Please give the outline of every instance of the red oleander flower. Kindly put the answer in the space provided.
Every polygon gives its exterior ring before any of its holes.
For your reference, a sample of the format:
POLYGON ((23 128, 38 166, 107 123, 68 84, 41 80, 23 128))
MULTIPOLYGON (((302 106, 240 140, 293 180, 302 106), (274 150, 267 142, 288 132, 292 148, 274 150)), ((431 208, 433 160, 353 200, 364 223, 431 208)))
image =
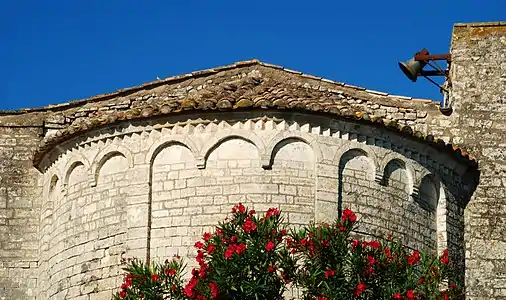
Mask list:
POLYGON ((357 248, 361 244, 359 240, 354 240, 351 242, 351 246, 354 248, 357 248))
POLYGON ((207 252, 210 254, 212 254, 216 248, 217 247, 213 244, 209 244, 207 248, 207 252))
POLYGON ((320 296, 316 299, 319 300, 328 300, 328 298, 321 296, 320 296))
POLYGON ((199 277, 201 278, 205 278, 207 273, 208 267, 206 266, 208 265, 202 264, 201 268, 198 273, 199 277))
POLYGON ((287 280, 286 274, 282 272, 281 271, 281 275, 287 285, 288 284, 292 281, 288 279, 287 280))
POLYGON ((245 251, 247 248, 248 247, 244 244, 240 244, 236 246, 235 250, 238 255, 245 251))
POLYGON ((126 293, 125 290, 122 290, 122 292, 121 290, 119 294, 120 298, 125 298, 126 297, 126 293))
POLYGON ((345 209, 343 212, 341 220, 344 222, 348 220, 352 222, 355 222, 357 219, 355 214, 352 210, 348 209, 345 209))
POLYGON ((246 209, 242 203, 239 203, 233 207, 232 212, 233 213, 239 212, 240 213, 245 213, 246 209))
POLYGON ((408 257, 408 263, 409 265, 413 265, 418 263, 420 259, 420 255, 418 251, 414 250, 408 257))
POLYGON ((445 249, 443 252, 443 254, 440 259, 441 263, 445 265, 449 263, 448 252, 449 251, 445 249))
POLYGON ((204 241, 208 241, 211 237, 211 234, 207 232, 205 234, 204 232, 203 239, 204 241))
POLYGON ((440 297, 441 295, 444 299, 445 300, 449 300, 449 295, 448 297, 447 291, 444 291, 440 292, 440 297))
POLYGON ((408 290, 406 293, 407 298, 408 300, 412 300, 416 299, 414 298, 415 294, 414 296, 414 291, 412 290, 408 290))
POLYGON ((274 265, 269 265, 267 269, 268 269, 268 272, 273 273, 271 272, 275 272, 276 268, 276 266, 274 265))
POLYGON ((390 260, 394 258, 392 256, 391 254, 391 250, 389 248, 385 248, 384 251, 385 254, 390 260))
POLYGON ((266 218, 270 218, 272 216, 278 216, 280 213, 278 209, 276 208, 269 208, 267 212, 266 213, 265 219, 266 218))
POLYGON ((212 282, 211 283, 210 281, 209 286, 211 290, 211 296, 212 298, 216 298, 218 295, 218 285, 216 283, 212 282))
POLYGON ((361 293, 365 291, 366 287, 367 286, 363 283, 359 283, 356 288, 354 294, 355 297, 358 297, 361 293))
POLYGON ((336 272, 335 270, 329 270, 325 271, 324 277, 327 279, 330 277, 334 276, 336 272))
POLYGON ((233 255, 235 251, 235 245, 233 244, 228 246, 227 250, 225 250, 224 255, 226 259, 230 259, 233 255))
POLYGON ((275 248, 275 246, 274 242, 270 241, 269 241, 266 246, 265 249, 268 251, 270 251, 275 248))
POLYGON ((370 241, 369 244, 369 246, 373 248, 374 249, 379 249, 380 247, 381 246, 379 241, 373 240, 375 241, 370 241))
POLYGON ((204 248, 204 244, 200 241, 199 241, 195 243, 194 246, 195 248, 202 249, 204 248))
POLYGON ((441 263, 445 265, 449 263, 449 258, 446 256, 445 256, 441 258, 441 263))
POLYGON ((243 226, 244 231, 248 233, 252 232, 250 231, 255 231, 257 228, 257 226, 250 217, 247 217, 243 226))
POLYGON ((369 257, 367 257, 369 265, 371 265, 371 266, 375 264, 376 260, 373 256, 369 255, 367 256, 369 257))
POLYGON ((158 274, 152 274, 151 277, 152 281, 157 281, 158 279, 158 274))
POLYGON ((393 295, 392 299, 403 299, 403 297, 401 293, 399 292, 395 292, 393 295))
POLYGON ((194 292, 193 290, 197 284, 199 280, 194 277, 193 276, 185 287, 184 290, 184 294, 189 297, 193 297, 194 296, 194 292))
POLYGON ((251 210, 250 210, 249 214, 253 215, 254 214, 257 212, 253 209, 251 210))
POLYGON ((199 264, 200 265, 204 264, 204 253, 202 251, 198 250, 197 253, 196 260, 199 264))

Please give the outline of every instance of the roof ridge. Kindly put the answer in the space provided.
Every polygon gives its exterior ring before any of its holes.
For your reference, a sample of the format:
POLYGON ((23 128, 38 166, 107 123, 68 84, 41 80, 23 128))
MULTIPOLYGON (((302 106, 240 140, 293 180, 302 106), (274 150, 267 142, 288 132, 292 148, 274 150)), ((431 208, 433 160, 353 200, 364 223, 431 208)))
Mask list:
POLYGON ((259 59, 253 59, 235 62, 231 64, 195 71, 189 73, 172 76, 144 83, 140 85, 119 89, 113 92, 100 94, 86 98, 55 104, 34 108, 25 108, 14 110, 0 110, 0 115, 17 114, 32 112, 37 112, 63 108, 68 108, 91 102, 95 102, 118 96, 123 93, 130 92, 134 92, 149 87, 185 80, 191 78, 198 78, 228 70, 254 65, 259 65, 270 68, 279 70, 298 75, 302 77, 340 86, 364 92, 378 96, 382 96, 401 101, 410 101, 426 103, 438 103, 438 101, 427 99, 414 98, 409 96, 394 95, 384 92, 372 90, 357 86, 317 76, 286 68, 281 66, 260 61, 259 59))
POLYGON ((483 27, 502 26, 506 26, 506 21, 494 21, 490 22, 480 22, 462 23, 456 23, 455 22, 454 27, 483 27))

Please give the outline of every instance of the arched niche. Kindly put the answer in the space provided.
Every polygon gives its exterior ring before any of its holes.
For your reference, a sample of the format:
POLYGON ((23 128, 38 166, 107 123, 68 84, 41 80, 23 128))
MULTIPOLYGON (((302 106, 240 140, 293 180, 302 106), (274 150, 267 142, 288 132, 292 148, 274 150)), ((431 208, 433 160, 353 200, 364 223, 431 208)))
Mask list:
POLYGON ((148 242, 147 257, 159 258, 168 257, 170 253, 177 253, 182 246, 180 242, 187 232, 189 223, 185 223, 188 219, 182 217, 183 209, 188 207, 189 203, 188 196, 193 196, 195 192, 195 188, 193 180, 198 179, 200 170, 198 170, 195 162, 195 158, 192 150, 182 143, 171 141, 160 145, 153 154, 150 165, 150 174, 149 178, 150 182, 148 215, 150 227, 148 242), (173 216, 179 216, 174 221, 173 216))
POLYGON ((447 233, 447 205, 446 192, 444 186, 436 175, 431 174, 427 174, 422 177, 419 188, 418 197, 416 197, 416 201, 419 206, 427 212, 427 226, 435 228, 437 247, 438 251, 440 252, 447 247, 447 242, 448 238, 447 233))
POLYGON ((369 155, 365 150, 358 148, 349 149, 341 155, 339 160, 338 189, 338 215, 341 216, 343 208, 343 206, 349 207, 353 207, 356 203, 358 199, 363 197, 363 191, 369 191, 374 182, 375 174, 375 165, 369 155))
POLYGON ((313 162, 319 161, 322 157, 321 149, 316 141, 315 141, 313 136, 308 133, 296 131, 291 131, 289 132, 281 132, 275 135, 269 142, 265 148, 265 152, 261 153, 262 166, 266 169, 271 168, 274 161, 274 157, 282 146, 298 141, 299 143, 298 145, 302 145, 300 143, 304 143, 311 148, 313 162))
POLYGON ((52 201, 56 200, 56 198, 60 193, 61 192, 60 181, 59 177, 55 174, 51 177, 49 184, 48 191, 48 201, 52 201))
POLYGON ((185 169, 188 163, 193 163, 193 166, 187 166, 190 167, 195 167, 195 159, 194 155, 190 149, 186 145, 176 142, 168 143, 159 148, 152 158, 151 164, 153 173, 164 172, 174 170, 178 170, 185 169))
POLYGON ((240 136, 231 136, 219 141, 219 142, 209 149, 206 155, 206 168, 213 167, 226 167, 227 163, 230 163, 232 167, 239 162, 244 167, 254 167, 258 166, 259 156, 259 150, 255 144, 250 140, 240 136))
POLYGON ((87 181, 88 177, 88 171, 85 165, 80 161, 77 161, 71 164, 67 172, 65 183, 67 187, 71 187, 77 184, 87 181))
POLYGON ((270 164, 272 169, 295 168, 309 170, 313 170, 316 158, 313 148, 308 144, 306 140, 299 138, 290 137, 279 141, 274 147, 272 151, 271 160, 270 164))
MULTIPOLYGON (((264 152, 265 147, 263 141, 257 135, 250 131, 248 134, 241 134, 236 132, 232 133, 227 131, 219 131, 209 140, 204 144, 201 150, 201 156, 208 160, 211 154, 215 153, 218 147, 227 147, 234 146, 231 144, 234 143, 238 143, 238 147, 248 147, 248 151, 253 154, 252 148, 248 145, 252 145, 256 148, 254 155, 255 158, 261 155, 260 153, 264 152), (248 144, 243 143, 247 142, 248 144), (232 143, 230 141, 234 141, 232 143)), ((229 149, 227 156, 230 157, 232 155, 238 156, 240 150, 229 149), (235 152, 235 154, 231 154, 235 152)), ((224 151, 221 148, 220 151, 224 151)))
POLYGON ((165 149, 174 145, 179 145, 188 149, 192 154, 192 155, 198 163, 203 165, 203 161, 200 157, 198 149, 195 143, 191 139, 180 137, 172 136, 163 136, 156 140, 156 142, 151 146, 146 155, 145 159, 145 163, 152 165, 154 161, 157 157, 161 151, 165 149), (199 161, 202 160, 202 162, 199 161))
POLYGON ((117 145, 109 145, 101 150, 95 157, 91 166, 91 170, 93 173, 93 178, 92 187, 98 183, 99 176, 103 178, 104 176, 117 173, 123 172, 127 169, 133 167, 133 155, 129 149, 121 145, 117 145))
POLYGON ((431 212, 435 212, 436 211, 441 194, 441 186, 439 181, 435 179, 432 175, 429 174, 423 177, 420 183, 418 196, 417 199, 418 204, 423 208, 431 212))
POLYGON ((412 194, 413 186, 412 180, 412 176, 409 171, 406 167, 406 163, 399 159, 391 159, 386 165, 383 170, 383 177, 381 181, 383 185, 396 190, 405 192, 407 197, 412 194))
POLYGON ((375 166, 373 161, 369 157, 368 153, 361 149, 350 149, 343 154, 340 159, 339 163, 339 167, 340 173, 357 178, 368 180, 372 182, 375 177, 375 166))
POLYGON ((117 151, 113 151, 108 153, 102 157, 100 161, 97 163, 94 178, 96 184, 99 184, 104 178, 114 174, 123 173, 128 169, 130 165, 127 159, 123 153, 117 151))

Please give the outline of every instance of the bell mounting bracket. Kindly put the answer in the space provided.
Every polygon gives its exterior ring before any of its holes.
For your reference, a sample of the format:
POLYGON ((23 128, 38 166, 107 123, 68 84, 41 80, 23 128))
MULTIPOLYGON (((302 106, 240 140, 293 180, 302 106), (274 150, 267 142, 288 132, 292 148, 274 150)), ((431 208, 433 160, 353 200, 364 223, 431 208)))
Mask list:
MULTIPOLYGON (((451 62, 451 54, 436 54, 430 55, 428 49, 424 48, 416 53, 413 60, 424 62, 432 66, 429 61, 445 60, 449 66, 451 62)), ((425 77, 428 76, 448 76, 448 70, 444 70, 437 66, 438 67, 433 66, 436 70, 421 70, 420 75, 425 77)))

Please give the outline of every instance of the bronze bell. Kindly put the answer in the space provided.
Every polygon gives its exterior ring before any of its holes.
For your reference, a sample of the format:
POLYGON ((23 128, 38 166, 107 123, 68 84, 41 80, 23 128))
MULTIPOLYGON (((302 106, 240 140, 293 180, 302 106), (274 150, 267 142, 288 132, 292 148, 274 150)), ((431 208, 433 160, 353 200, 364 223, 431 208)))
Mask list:
POLYGON ((416 82, 417 78, 421 73, 422 69, 426 66, 426 62, 422 61, 416 61, 415 58, 411 58, 411 59, 405 62, 399 62, 398 64, 401 69, 403 72, 411 81, 416 82))

